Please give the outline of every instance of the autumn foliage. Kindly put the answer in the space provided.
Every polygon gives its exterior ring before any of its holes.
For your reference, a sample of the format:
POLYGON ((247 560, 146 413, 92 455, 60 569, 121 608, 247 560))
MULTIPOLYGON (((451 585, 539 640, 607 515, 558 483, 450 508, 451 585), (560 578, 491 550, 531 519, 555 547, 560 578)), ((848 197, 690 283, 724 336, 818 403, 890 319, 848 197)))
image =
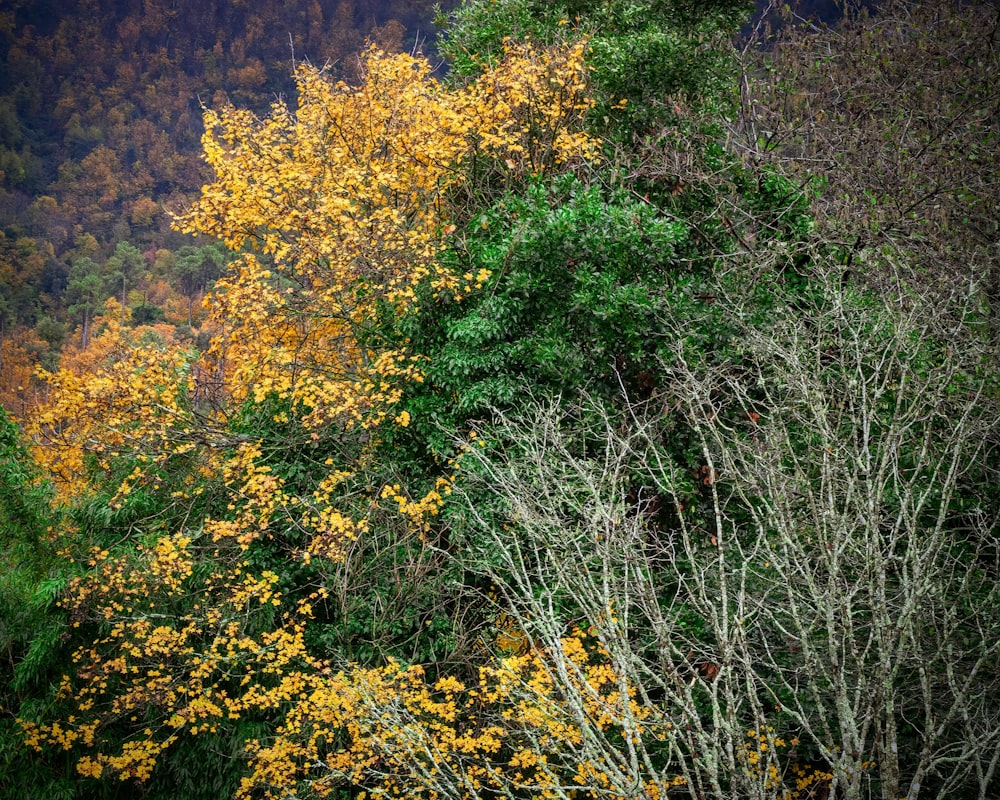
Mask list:
POLYGON ((430 76, 430 65, 422 59, 368 50, 363 61, 365 81, 359 89, 332 83, 314 68, 301 68, 298 74, 299 107, 295 114, 279 105, 265 121, 236 109, 206 115, 205 154, 217 177, 181 221, 184 230, 221 237, 234 251, 250 245, 255 253, 244 257, 233 277, 220 283, 212 301, 216 318, 225 321, 226 331, 216 341, 213 356, 227 371, 233 401, 241 402, 250 391, 257 401, 273 393, 288 401, 308 428, 333 422, 347 426, 380 424, 399 395, 399 383, 420 379, 419 356, 396 349, 369 351, 361 344, 384 305, 395 316, 418 311, 418 290, 437 300, 458 300, 484 285, 488 272, 457 274, 437 260, 452 231, 447 198, 466 177, 466 164, 476 158, 502 162, 515 172, 539 172, 567 162, 594 157, 595 143, 572 128, 588 107, 582 43, 564 52, 534 52, 527 46, 510 44, 503 62, 461 90, 446 89, 430 76))
MULTIPOLYGON (((446 678, 425 686, 418 669, 395 666, 338 673, 308 653, 302 635, 323 587, 283 592, 278 574, 253 564, 257 542, 288 542, 288 527, 304 535, 300 546, 283 551, 304 563, 341 560, 346 546, 369 529, 368 513, 383 503, 407 525, 423 532, 450 489, 451 475, 443 474, 430 492, 413 497, 399 485, 364 488, 368 498, 343 507, 340 496, 366 461, 363 447, 350 463, 330 456, 313 467, 310 484, 293 489, 268 466, 264 450, 275 443, 236 432, 235 421, 247 406, 274 407, 270 423, 288 427, 296 441, 312 443, 343 432, 409 425, 409 412, 393 410, 407 385, 421 382, 422 356, 403 347, 379 347, 370 330, 380 315, 419 315, 422 304, 455 303, 482 289, 490 274, 458 272, 438 259, 455 229, 450 201, 475 159, 516 180, 596 160, 598 146, 577 126, 589 106, 583 43, 548 50, 510 43, 502 59, 465 87, 448 88, 431 77, 424 59, 367 50, 360 87, 331 82, 319 69, 298 70, 299 105, 294 112, 279 103, 264 120, 234 107, 206 112, 205 156, 216 178, 177 223, 186 231, 218 237, 240 255, 209 299, 210 323, 218 333, 201 357, 168 338, 109 322, 90 348, 90 369, 68 365, 46 377, 50 399, 30 418, 40 457, 69 501, 83 501, 97 485, 117 480, 110 507, 126 509, 136 491, 168 494, 174 507, 190 506, 202 493, 214 493, 213 512, 198 525, 150 534, 123 553, 97 548, 84 554, 86 574, 70 583, 63 604, 75 628, 93 632, 94 640, 78 649, 55 700, 67 710, 57 721, 23 723, 29 746, 77 751, 80 776, 148 779, 159 756, 181 736, 210 732, 245 716, 273 712, 285 716, 276 744, 251 746, 253 770, 242 791, 297 777, 279 764, 307 761, 322 741, 330 772, 310 782, 316 792, 346 780, 364 782, 383 749, 403 757, 399 732, 380 722, 384 745, 369 728, 383 704, 403 703, 426 712, 427 735, 465 758, 500 747, 495 728, 462 734, 443 727, 456 719, 456 683, 446 678), (164 488, 164 471, 188 476, 164 488), (209 392, 197 382, 214 381, 211 402, 199 402, 209 392), (119 730, 116 746, 102 732, 109 727, 119 730), (338 750, 341 729, 356 731, 338 750), (338 779, 339 762, 353 766, 338 779)), ((469 780, 491 781, 484 768, 472 768, 469 780)))
MULTIPOLYGON (((828 798, 991 796, 1000 757, 998 571, 996 342, 989 315, 964 295, 875 295, 851 282, 851 263, 888 276, 909 251, 866 248, 817 235, 816 187, 746 143, 750 120, 738 117, 733 41, 747 4, 613 0, 602 4, 467 0, 442 41, 453 70, 443 76, 425 56, 397 52, 406 32, 387 21, 351 62, 320 69, 296 58, 295 99, 252 110, 271 68, 246 50, 280 11, 274 3, 230 5, 249 25, 245 41, 194 50, 219 93, 202 107, 204 186, 169 215, 179 248, 106 242, 70 225, 56 200, 36 204, 72 245, 64 315, 2 337, 0 397, 15 419, 0 416, 0 558, 0 788, 30 797, 279 800, 315 798, 816 800, 828 798)), ((124 195, 135 227, 152 229, 168 217, 149 191, 161 169, 185 170, 150 126, 123 183, 117 146, 81 116, 66 144, 81 156, 59 179, 89 197, 91 217, 110 221, 124 195)), ((13 287, 35 285, 49 263, 36 244, 0 235, 0 278, 13 287)), ((130 15, 116 34, 169 74, 163 31, 130 15)), ((319 1, 303 17, 312 43, 330 34, 330 54, 361 43, 326 31, 319 1)), ((180 6, 152 3, 166 17, 180 6)))

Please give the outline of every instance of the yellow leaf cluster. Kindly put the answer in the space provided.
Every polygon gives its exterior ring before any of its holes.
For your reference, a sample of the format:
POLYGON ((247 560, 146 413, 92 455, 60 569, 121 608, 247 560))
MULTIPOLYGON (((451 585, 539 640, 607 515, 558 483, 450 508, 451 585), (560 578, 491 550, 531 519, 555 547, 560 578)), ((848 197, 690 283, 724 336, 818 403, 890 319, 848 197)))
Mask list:
MULTIPOLYGON (((183 230, 222 238, 233 250, 248 250, 209 302, 222 333, 213 353, 236 400, 273 395, 291 400, 309 427, 337 422, 346 426, 380 424, 400 395, 399 385, 422 379, 418 359, 397 350, 373 350, 366 342, 381 309, 398 315, 416 310, 422 286, 436 297, 457 299, 483 285, 490 274, 457 274, 440 263, 439 256, 454 228, 448 221, 450 193, 466 179, 465 163, 490 158, 522 174, 597 157, 597 144, 577 128, 589 105, 583 45, 539 51, 509 42, 505 58, 464 89, 448 89, 431 76, 431 66, 424 58, 386 54, 373 47, 363 55, 364 81, 357 87, 332 82, 319 70, 304 65, 296 72, 299 102, 295 113, 279 102, 264 120, 237 109, 207 112, 203 151, 217 178, 178 223, 183 230)), ((397 414, 396 424, 407 425, 410 417, 397 414)))
MULTIPOLYGON (((747 730, 742 750, 739 754, 742 768, 749 776, 762 783, 769 795, 782 800, 793 800, 806 794, 810 796, 827 791, 834 776, 831 771, 797 761, 794 747, 799 744, 798 739, 787 740, 777 735, 771 725, 747 730), (782 754, 783 749, 789 751, 786 755, 782 754)), ((868 770, 874 766, 874 762, 864 762, 861 769, 868 770)))
MULTIPOLYGON (((480 681, 471 687, 450 676, 429 679, 420 666, 405 667, 394 662, 373 670, 356 667, 331 675, 312 676, 310 690, 295 701, 274 741, 251 745, 251 770, 238 797, 328 796, 347 786, 361 788, 372 797, 517 795, 545 796, 557 789, 575 791, 579 797, 599 797, 621 782, 610 771, 618 768, 610 763, 567 758, 583 746, 579 715, 595 720, 600 731, 624 730, 622 715, 646 717, 610 666, 603 650, 579 632, 560 641, 559 661, 570 664, 578 676, 582 707, 575 707, 553 681, 553 653, 539 650, 501 658, 480 670, 480 681)), ((676 786, 678 779, 673 775, 666 784, 676 786)), ((661 775, 650 786, 664 784, 661 775)))
MULTIPOLYGON (((25 422, 26 431, 36 443, 35 455, 39 464, 54 478, 65 499, 83 494, 88 486, 84 461, 89 457, 98 475, 109 470, 111 460, 125 452, 138 453, 146 464, 159 463, 189 446, 193 426, 189 409, 190 371, 195 356, 167 336, 150 336, 149 331, 124 328, 111 318, 88 355, 93 362, 82 367, 71 365, 52 373, 39 371, 48 386, 47 398, 25 422)), ((121 498, 127 497, 144 477, 141 468, 126 479, 118 490, 121 498)))
POLYGON ((72 583, 63 602, 74 627, 91 626, 103 633, 73 653, 74 674, 63 677, 58 699, 74 707, 74 713, 48 724, 20 720, 26 744, 35 749, 82 750, 76 769, 83 776, 113 775, 141 780, 149 778, 158 756, 183 734, 212 732, 250 711, 276 707, 302 690, 288 679, 304 669, 318 673, 323 666, 308 656, 302 635, 310 609, 306 602, 282 612, 283 599, 275 572, 254 570, 242 557, 242 549, 229 543, 178 535, 138 547, 133 557, 113 557, 106 551, 94 551, 90 558, 91 571, 72 583), (135 731, 116 751, 96 734, 113 723, 135 731), (211 569, 207 576, 196 573, 211 569))

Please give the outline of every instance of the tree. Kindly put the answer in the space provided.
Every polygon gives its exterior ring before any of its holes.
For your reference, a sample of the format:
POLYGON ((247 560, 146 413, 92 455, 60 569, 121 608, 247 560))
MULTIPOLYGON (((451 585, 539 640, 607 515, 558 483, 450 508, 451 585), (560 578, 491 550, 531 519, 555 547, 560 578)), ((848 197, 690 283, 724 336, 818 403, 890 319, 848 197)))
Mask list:
POLYGON ((436 258, 445 245, 447 221, 441 217, 449 188, 463 181, 463 163, 478 159, 504 159, 516 173, 539 172, 594 153, 595 143, 570 127, 587 107, 582 46, 542 52, 510 45, 508 59, 463 90, 448 92, 431 77, 427 61, 370 51, 365 59, 366 81, 358 90, 328 83, 317 70, 301 69, 299 111, 294 117, 283 106, 261 123, 245 112, 207 113, 207 158, 219 176, 183 221, 185 229, 220 236, 232 250, 252 244, 266 260, 248 255, 216 294, 217 315, 231 320, 224 357, 235 366, 234 400, 251 387, 257 400, 274 391, 307 409, 306 424, 363 417, 360 408, 380 409, 399 395, 388 383, 417 374, 413 355, 398 349, 362 352, 356 343, 378 317, 380 304, 399 316, 417 307, 415 287, 423 283, 438 296, 462 297, 484 282, 486 275, 458 275, 436 258), (294 365, 295 382, 288 385, 288 369, 294 365), (260 318, 247 313, 248 308, 261 308, 260 318))
POLYGON ((590 402, 570 411, 553 404, 534 405, 488 434, 487 447, 469 449, 467 477, 458 487, 469 498, 464 540, 534 652, 583 737, 549 762, 616 764, 615 794, 652 783, 662 788, 679 774, 696 797, 791 797, 820 784, 847 797, 991 797, 1000 785, 997 582, 1000 530, 997 495, 981 488, 995 480, 998 414, 996 378, 986 368, 996 354, 969 331, 935 330, 934 318, 915 300, 891 309, 844 286, 834 269, 803 294, 774 293, 772 282, 723 284, 698 323, 664 307, 678 321, 666 386, 646 403, 629 402, 618 412, 590 402), (574 625, 588 631, 599 642, 622 693, 635 698, 638 710, 619 712, 608 729, 587 712, 582 670, 559 644, 574 625), (691 329, 723 333, 707 347, 691 329), (483 490, 498 494, 500 504, 482 505, 483 490), (683 442, 698 459, 693 469, 683 442))
POLYGON ((749 157, 782 162, 798 174, 820 176, 828 187, 817 200, 818 219, 830 238, 842 243, 844 262, 853 267, 859 253, 895 246, 912 254, 903 263, 891 262, 904 273, 884 276, 859 267, 855 273, 861 280, 882 281, 894 292, 897 281, 925 286, 949 295, 957 285, 974 286, 983 306, 990 309, 993 335, 1000 292, 996 242, 1000 177, 995 156, 1000 120, 997 115, 1000 68, 996 47, 998 12, 993 4, 968 2, 945 5, 917 0, 892 0, 869 15, 864 4, 846 3, 847 16, 833 29, 807 24, 788 24, 760 51, 760 37, 747 42, 740 140, 749 157))
POLYGON ((296 114, 280 104, 264 121, 238 109, 207 113, 206 153, 217 179, 179 223, 192 231, 220 236, 239 256, 213 296, 214 345, 205 360, 168 339, 106 319, 89 370, 65 368, 47 377, 52 397, 30 420, 40 459, 62 482, 63 496, 82 532, 77 552, 82 574, 69 585, 61 603, 72 624, 76 665, 60 683, 51 711, 32 709, 20 719, 27 745, 38 753, 73 751, 80 777, 151 780, 163 753, 191 746, 193 737, 220 737, 222 751, 239 750, 258 725, 269 733, 311 695, 337 686, 327 659, 363 652, 347 633, 358 618, 340 620, 325 583, 334 586, 355 541, 382 527, 362 549, 385 563, 424 550, 396 572, 406 589, 417 583, 418 599, 352 586, 354 592, 407 609, 418 630, 368 633, 372 661, 404 643, 441 652, 436 626, 449 625, 428 589, 440 561, 426 540, 450 484, 444 464, 408 485, 374 459, 379 440, 409 426, 410 414, 396 407, 405 387, 420 380, 421 355, 370 334, 385 313, 420 314, 422 302, 457 303, 489 277, 468 274, 439 259, 450 233, 447 190, 464 179, 467 162, 483 158, 523 183, 527 173, 568 170, 597 147, 576 125, 587 105, 582 44, 540 50, 510 44, 508 58, 463 89, 447 89, 431 78, 426 60, 368 51, 363 85, 334 84, 312 67, 299 70, 301 96, 296 114), (199 374, 221 371, 226 387, 209 406, 198 401, 199 374))
POLYGON ((663 0, 618 0, 594 4, 577 0, 547 3, 530 0, 471 0, 454 10, 442 34, 441 48, 459 74, 474 75, 503 52, 503 43, 508 37, 544 43, 560 40, 565 26, 571 26, 589 41, 595 109, 588 124, 625 145, 623 153, 646 137, 657 138, 663 126, 677 122, 673 109, 677 100, 693 106, 709 105, 720 111, 727 102, 733 75, 731 38, 753 11, 753 4, 739 0, 713 0, 709 2, 670 2, 663 0))
POLYGON ((46 344, 30 329, 20 328, 8 333, 0 343, 0 404, 9 414, 14 415, 19 419, 26 419, 39 399, 39 389, 36 374, 40 361, 46 353, 46 344))
POLYGON ((188 299, 187 307, 188 325, 192 323, 192 307, 197 297, 204 294, 215 280, 222 276, 229 258, 226 249, 218 244, 205 247, 184 246, 177 251, 177 258, 172 271, 179 289, 188 299))
POLYGON ((90 323, 95 312, 102 307, 106 294, 98 265, 85 255, 74 260, 70 270, 66 292, 67 310, 73 316, 79 315, 81 322, 81 347, 85 349, 90 343, 90 323))
POLYGON ((107 282, 104 290, 113 295, 115 287, 111 284, 116 283, 120 286, 121 298, 121 321, 123 325, 126 319, 127 297, 127 288, 130 283, 134 285, 143 277, 146 266, 145 258, 138 248, 126 241, 119 241, 113 253, 107 260, 104 271, 107 276, 107 282))

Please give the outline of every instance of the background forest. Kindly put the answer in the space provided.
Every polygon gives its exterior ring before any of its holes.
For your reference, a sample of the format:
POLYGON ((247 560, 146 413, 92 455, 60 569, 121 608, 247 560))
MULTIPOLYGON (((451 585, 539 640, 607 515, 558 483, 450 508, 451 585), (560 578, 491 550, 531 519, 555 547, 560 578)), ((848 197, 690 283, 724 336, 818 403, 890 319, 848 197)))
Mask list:
POLYGON ((123 296, 137 323, 168 322, 185 338, 196 334, 201 318, 200 301, 208 284, 221 274, 226 256, 222 250, 201 246, 171 228, 170 213, 188 204, 209 176, 201 158, 202 108, 232 103, 261 112, 294 89, 292 74, 295 60, 330 66, 331 74, 357 79, 357 56, 368 39, 393 52, 419 47, 430 56, 435 42, 431 2, 338 2, 154 2, 13 0, 0 6, 0 217, 3 228, 0 244, 0 403, 23 414, 38 398, 31 371, 40 363, 53 367, 65 345, 87 347, 92 317, 102 314, 105 299, 123 296))
POLYGON ((991 3, 900 0, 838 7, 836 26, 810 16, 811 5, 759 7, 741 0, 470 0, 440 9, 420 2, 13 1, 0 6, 0 782, 0 798, 649 798, 980 798, 1000 796, 1000 326, 1000 161, 1000 9, 991 3))

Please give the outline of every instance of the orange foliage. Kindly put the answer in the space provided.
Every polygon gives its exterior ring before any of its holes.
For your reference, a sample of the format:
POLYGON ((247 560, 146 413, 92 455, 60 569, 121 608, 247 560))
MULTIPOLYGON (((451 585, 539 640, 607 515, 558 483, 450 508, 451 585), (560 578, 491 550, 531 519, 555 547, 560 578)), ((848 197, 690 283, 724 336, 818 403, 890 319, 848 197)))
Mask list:
POLYGON ((20 329, 0 341, 0 405, 16 419, 26 419, 41 400, 44 390, 35 377, 39 355, 47 349, 46 344, 39 339, 35 333, 27 329, 20 329))

